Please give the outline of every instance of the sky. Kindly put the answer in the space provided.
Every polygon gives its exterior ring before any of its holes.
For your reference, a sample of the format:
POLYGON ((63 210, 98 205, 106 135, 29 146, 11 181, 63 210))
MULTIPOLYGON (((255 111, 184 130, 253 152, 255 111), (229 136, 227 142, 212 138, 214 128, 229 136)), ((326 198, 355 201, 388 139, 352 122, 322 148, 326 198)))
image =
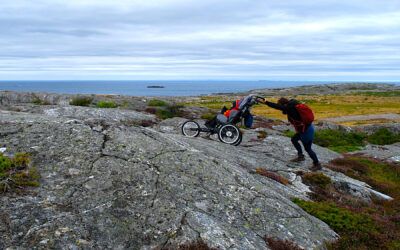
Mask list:
POLYGON ((348 0, 344 1, 298 0, 148 0, 0 0, 0 80, 208 80, 307 80, 400 81, 400 0, 348 0))

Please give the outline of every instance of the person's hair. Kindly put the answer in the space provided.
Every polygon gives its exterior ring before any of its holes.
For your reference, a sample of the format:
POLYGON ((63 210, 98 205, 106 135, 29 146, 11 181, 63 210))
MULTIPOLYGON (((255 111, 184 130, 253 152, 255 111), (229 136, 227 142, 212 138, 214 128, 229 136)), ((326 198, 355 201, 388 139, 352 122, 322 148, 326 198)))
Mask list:
POLYGON ((278 100, 278 104, 283 106, 284 105, 289 103, 289 100, 286 98, 282 97, 278 100))

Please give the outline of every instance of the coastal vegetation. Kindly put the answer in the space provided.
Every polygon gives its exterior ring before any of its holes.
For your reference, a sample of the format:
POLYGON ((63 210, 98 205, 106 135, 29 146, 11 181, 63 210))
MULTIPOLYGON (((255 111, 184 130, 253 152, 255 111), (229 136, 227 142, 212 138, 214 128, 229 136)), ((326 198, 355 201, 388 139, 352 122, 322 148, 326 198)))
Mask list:
POLYGON ((164 101, 158 100, 153 100, 149 101, 148 107, 149 106, 165 106, 168 104, 164 101))
POLYGON ((151 100, 153 101, 150 101, 147 108, 146 107, 146 112, 148 112, 154 114, 159 118, 164 120, 170 118, 177 117, 181 115, 181 109, 184 108, 184 105, 175 103, 169 104, 163 101, 155 100, 151 100))
MULTIPOLYGON (((358 92, 349 94, 335 95, 309 95, 285 96, 288 98, 295 98, 309 106, 313 111, 317 120, 320 119, 352 115, 361 115, 378 114, 391 113, 400 114, 400 109, 399 105, 400 101, 400 96, 399 91, 378 92, 374 92, 358 92)), ((219 110, 224 106, 230 107, 232 102, 232 97, 225 97, 216 96, 212 97, 203 97, 197 100, 187 101, 186 105, 202 106, 219 110)), ((268 107, 262 104, 253 105, 252 113, 272 118, 285 120, 288 118, 279 111, 268 107)), ((349 125, 358 125, 356 121, 351 123, 347 122, 338 122, 338 124, 349 125)), ((272 102, 276 102, 280 98, 278 97, 267 98, 272 102)), ((377 120, 376 123, 391 122, 386 120, 377 120)), ((374 123, 374 121, 369 122, 374 123)))
POLYGON ((71 105, 78 106, 88 106, 92 103, 93 99, 92 97, 78 97, 74 98, 69 104, 71 105))
POLYGON ((50 105, 50 103, 48 102, 43 102, 43 101, 39 99, 36 99, 31 102, 32 104, 45 105, 50 105))
MULTIPOLYGON (((313 140, 314 143, 320 146, 329 148, 329 149, 339 153, 346 152, 350 152, 358 150, 365 146, 367 142, 372 144, 379 145, 389 145, 400 141, 400 135, 396 135, 391 132, 386 128, 381 128, 369 136, 366 134, 354 132, 346 132, 341 130, 337 130, 329 129, 319 130, 315 132, 315 136, 313 140)), ((285 131, 285 136, 292 137, 296 132, 292 131, 285 131)))
POLYGON ((318 145, 325 147, 337 152, 348 152, 358 150, 362 147, 366 145, 364 141, 367 137, 366 135, 360 133, 352 132, 347 133, 347 132, 339 130, 326 129, 326 130, 315 131, 315 136, 313 142, 318 145))
POLYGON ((116 108, 119 106, 117 105, 113 102, 109 101, 101 101, 98 103, 93 107, 98 108, 116 108))
POLYGON ((20 153, 16 154, 14 158, 7 157, 0 153, 0 192, 6 192, 14 189, 21 188, 25 186, 39 186, 38 180, 39 176, 33 168, 29 168, 30 158, 30 154, 20 153))
MULTIPOLYGON (((363 115, 376 114, 393 113, 400 114, 400 108, 398 104, 400 101, 400 96, 378 96, 370 95, 363 93, 348 95, 336 95, 314 96, 296 96, 295 98, 309 106, 313 111, 317 121, 319 119, 352 115, 363 115)), ((268 117, 286 120, 286 115, 284 115, 278 110, 268 108, 263 105, 255 105, 253 111, 254 114, 262 115, 268 117)), ((271 98, 270 101, 277 101, 278 98, 271 98)))
POLYGON ((373 196, 371 202, 355 199, 345 195, 338 190, 331 184, 328 178, 324 177, 320 173, 307 174, 303 176, 303 181, 309 185, 314 193, 311 196, 314 201, 307 201, 296 198, 292 200, 308 213, 324 221, 339 234, 341 238, 335 242, 328 243, 328 249, 399 249, 400 243, 400 165, 366 157, 346 155, 346 158, 335 159, 326 166, 333 170, 341 172, 350 177, 367 183, 375 189, 392 197, 394 200, 383 200, 373 196))

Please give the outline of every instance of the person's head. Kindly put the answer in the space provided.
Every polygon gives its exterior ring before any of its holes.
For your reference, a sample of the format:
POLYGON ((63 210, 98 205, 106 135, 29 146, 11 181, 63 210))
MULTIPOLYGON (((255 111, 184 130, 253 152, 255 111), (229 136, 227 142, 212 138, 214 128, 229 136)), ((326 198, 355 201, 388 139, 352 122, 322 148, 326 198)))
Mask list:
POLYGON ((284 106, 288 104, 289 102, 290 101, 286 98, 282 97, 278 100, 278 104, 282 106, 284 106))

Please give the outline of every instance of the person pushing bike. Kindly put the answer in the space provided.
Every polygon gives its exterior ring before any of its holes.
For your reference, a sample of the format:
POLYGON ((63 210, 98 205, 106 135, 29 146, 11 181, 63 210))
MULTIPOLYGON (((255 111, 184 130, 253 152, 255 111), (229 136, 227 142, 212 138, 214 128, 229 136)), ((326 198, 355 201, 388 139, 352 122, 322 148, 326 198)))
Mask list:
POLYGON ((301 145, 300 146, 299 141, 301 141, 303 145, 305 150, 313 161, 312 171, 316 171, 322 168, 320 163, 316 154, 312 149, 312 141, 314 137, 314 128, 311 122, 314 120, 314 116, 310 108, 294 99, 289 100, 281 96, 277 103, 270 102, 265 99, 261 101, 263 103, 272 108, 280 110, 287 115, 289 122, 294 125, 296 131, 295 135, 291 137, 291 141, 298 153, 298 156, 290 161, 295 162, 300 162, 305 160, 301 145))

